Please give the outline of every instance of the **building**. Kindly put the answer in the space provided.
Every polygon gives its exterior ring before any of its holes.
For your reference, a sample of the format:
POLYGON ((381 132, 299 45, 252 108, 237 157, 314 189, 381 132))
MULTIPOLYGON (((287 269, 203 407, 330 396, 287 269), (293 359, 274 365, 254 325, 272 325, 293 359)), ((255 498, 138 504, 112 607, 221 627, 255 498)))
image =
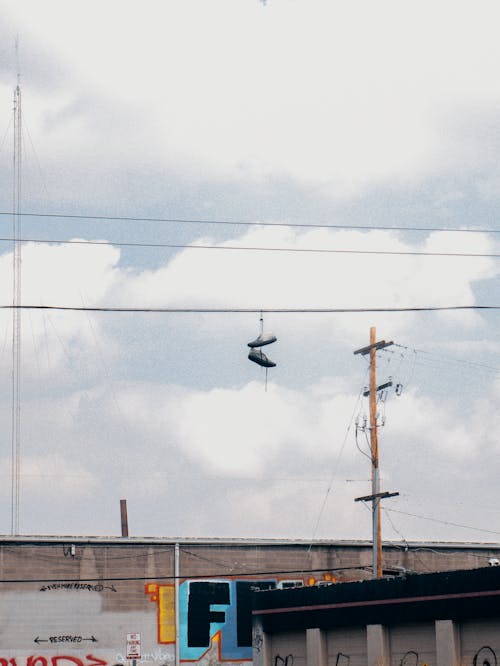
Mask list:
POLYGON ((406 575, 399 578, 346 583, 331 586, 260 592, 254 595, 254 662, 255 666, 417 666, 496 666, 500 650, 500 566, 491 566, 474 570, 406 575))
MULTIPOLYGON (((372 551, 370 542, 317 540, 312 544, 306 541, 257 539, 200 539, 52 537, 5 537, 0 537, 0 666, 119 666, 133 661, 160 666, 188 661, 203 666, 213 665, 239 666, 252 661, 252 597, 255 589, 302 587, 331 588, 335 582, 370 579, 372 551)), ((384 544, 385 571, 393 576, 409 570, 423 572, 485 566, 490 558, 500 558, 500 544, 475 544, 411 543, 407 544, 384 544)))

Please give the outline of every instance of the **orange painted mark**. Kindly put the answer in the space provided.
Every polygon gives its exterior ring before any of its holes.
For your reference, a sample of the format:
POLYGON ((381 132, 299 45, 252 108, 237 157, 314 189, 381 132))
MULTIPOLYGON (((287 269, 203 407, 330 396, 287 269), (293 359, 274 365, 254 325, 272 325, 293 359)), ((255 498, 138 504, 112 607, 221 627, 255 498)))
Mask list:
POLYGON ((157 622, 158 630, 158 643, 162 644, 175 643, 175 587, 172 585, 160 585, 152 583, 148 583, 145 587, 146 594, 150 595, 151 601, 158 604, 157 622))
POLYGON ((145 593, 151 597, 150 601, 154 602, 158 602, 158 591, 159 585, 154 583, 147 583, 145 586, 145 593))
POLYGON ((209 648, 198 658, 193 660, 185 659, 181 659, 181 663, 187 663, 192 664, 201 662, 205 659, 205 663, 216 664, 228 664, 228 666, 237 664, 240 666, 244 663, 247 664, 251 664, 253 658, 247 659, 236 659, 232 658, 228 659, 224 659, 222 655, 222 642, 221 631, 217 631, 211 639, 209 648))

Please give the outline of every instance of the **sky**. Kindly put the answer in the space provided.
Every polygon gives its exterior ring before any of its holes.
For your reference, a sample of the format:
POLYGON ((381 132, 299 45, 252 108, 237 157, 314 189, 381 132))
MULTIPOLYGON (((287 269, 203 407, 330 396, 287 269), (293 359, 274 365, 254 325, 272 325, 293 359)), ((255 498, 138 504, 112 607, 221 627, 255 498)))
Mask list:
POLYGON ((354 500, 371 492, 366 399, 368 360, 352 352, 369 343, 370 326, 392 345, 377 354, 377 378, 395 384, 378 403, 381 489, 400 495, 383 501, 383 539, 395 541, 500 541, 500 415, 500 315, 494 310, 372 311, 392 309, 498 305, 500 170, 500 55, 498 3, 454 1, 224 0, 85 0, 0 0, 0 415, 0 533, 11 533, 12 303, 13 95, 19 73, 22 95, 22 305, 78 308, 70 311, 25 309, 21 315, 20 533, 30 535, 120 535, 120 499, 127 498, 131 536, 371 539, 370 507, 354 500), (248 360, 248 342, 257 336, 261 326, 278 338, 265 352, 277 364, 267 372, 248 360), (118 312, 111 309, 148 309, 152 312, 118 312))

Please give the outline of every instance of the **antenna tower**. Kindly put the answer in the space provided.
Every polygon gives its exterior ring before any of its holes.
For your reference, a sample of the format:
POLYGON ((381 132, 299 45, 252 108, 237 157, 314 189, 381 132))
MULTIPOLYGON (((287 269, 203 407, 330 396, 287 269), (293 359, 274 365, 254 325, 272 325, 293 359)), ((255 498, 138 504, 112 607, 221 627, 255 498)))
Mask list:
POLYGON ((20 427, 21 423, 20 406, 21 345, 21 312, 19 307, 21 303, 21 180, 22 134, 21 93, 18 51, 18 42, 16 38, 17 84, 14 92, 13 113, 13 125, 14 129, 13 146, 13 194, 12 207, 13 217, 12 221, 13 231, 13 273, 12 296, 13 311, 12 328, 12 430, 11 453, 11 535, 19 534, 20 471, 20 427))

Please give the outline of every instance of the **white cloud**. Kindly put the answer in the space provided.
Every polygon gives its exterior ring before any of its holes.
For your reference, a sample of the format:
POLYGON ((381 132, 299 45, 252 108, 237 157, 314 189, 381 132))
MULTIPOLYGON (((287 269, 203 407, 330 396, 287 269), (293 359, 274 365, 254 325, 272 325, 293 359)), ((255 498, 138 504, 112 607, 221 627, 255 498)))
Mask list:
MULTIPOLYGON (((66 245, 49 245, 28 243, 22 245, 21 284, 22 304, 36 306, 82 307, 98 303, 115 281, 119 252, 110 246, 66 245)), ((60 313, 42 310, 28 310, 21 313, 23 369, 26 376, 45 376, 54 372, 61 363, 81 365, 82 355, 89 354, 88 360, 102 354, 106 356, 113 354, 113 344, 98 320, 89 313, 85 315, 73 312, 60 313), (75 360, 75 349, 81 355, 79 359, 75 360)), ((2 284, 12 286, 12 252, 0 255, 0 280, 2 284)), ((5 309, 1 315, 2 328, 10 342, 11 313, 5 309)), ((2 305, 12 302, 12 290, 4 289, 2 305)), ((5 354, 4 363, 10 362, 5 354)))
POLYGON ((347 399, 341 395, 337 396, 328 403, 328 415, 322 410, 314 409, 315 401, 313 397, 270 384, 266 393, 261 383, 252 383, 239 390, 217 389, 207 392, 196 392, 171 407, 176 414, 176 438, 188 454, 208 470, 245 475, 262 474, 274 459, 281 458, 285 465, 293 467, 296 456, 311 456, 312 461, 331 457, 331 439, 339 440, 339 425, 335 424, 340 414, 344 415, 347 399))
MULTIPOLYGON (((484 210, 471 209, 468 188, 495 199, 499 79, 498 3, 424 2, 410 7, 395 0, 358 4, 313 0, 305 2, 242 0, 185 0, 179 3, 85 2, 3 0, 3 40, 20 33, 25 126, 28 130, 24 208, 62 209, 79 202, 76 213, 103 212, 193 218, 207 201, 217 219, 316 220, 412 225, 417 217, 427 226, 490 224, 484 210), (439 225, 419 183, 452 175, 437 197, 439 225), (29 197, 38 162, 51 195, 29 197), (408 199, 385 209, 381 182, 408 199), (330 200, 351 195, 348 207, 330 200), (369 207, 358 195, 372 192, 369 207), (458 222, 450 217, 458 210, 465 216, 458 222), (31 139, 38 156, 29 158, 31 139)), ((452 353, 490 353, 481 360, 496 366, 495 319, 478 314, 408 315, 265 315, 280 339, 269 353, 279 361, 266 393, 257 368, 246 361, 246 341, 258 332, 258 316, 196 317, 152 317, 30 312, 23 314, 23 469, 31 530, 113 532, 110 505, 122 491, 131 499, 142 532, 310 536, 340 451, 364 365, 345 351, 366 344, 368 326, 376 324, 379 336, 452 353)), ((23 246, 23 303, 78 306, 307 308, 436 306, 473 304, 494 291, 498 268, 492 259, 187 249, 162 262, 110 246, 23 246)), ((414 388, 392 405, 382 444, 384 481, 403 493, 397 502, 411 513, 430 513, 451 520, 465 477, 479 499, 462 513, 464 521, 478 522, 479 506, 497 505, 491 459, 497 456, 497 386, 449 379, 442 364, 429 381, 428 366, 418 364, 414 388)), ((380 231, 262 228, 203 237, 178 225, 168 238, 179 243, 326 249, 492 253, 496 248, 491 236, 434 232, 419 237, 380 231)), ((320 528, 321 535, 370 537, 366 511, 351 500, 369 488, 344 481, 368 477, 368 461, 356 450, 350 433, 320 528)), ((0 314, 2 430, 9 431, 10 312, 0 314)), ((0 63, 0 124, 9 125, 15 71, 0 63)), ((10 301, 11 256, 0 254, 3 303, 10 301)), ((145 223, 117 230, 122 240, 145 239, 145 223)), ((84 236, 74 220, 63 220, 61 234, 84 236)), ((424 523, 404 536, 441 534, 424 523)), ((94 220, 91 236, 102 238, 108 233, 94 220)), ((2 211, 12 205, 6 188, 2 211)), ((10 173, 9 155, 0 170, 10 173)))
POLYGON ((23 456, 22 463, 23 494, 25 499, 33 503, 50 487, 57 491, 59 501, 63 502, 70 498, 72 502, 76 499, 86 497, 94 491, 97 484, 94 472, 85 469, 80 465, 76 465, 69 460, 56 455, 46 454, 31 457, 23 456))
POLYGON ((66 164, 78 153, 78 162, 106 174, 105 164, 114 170, 120 161, 170 166, 196 180, 217 177, 242 179, 267 178, 274 173, 321 185, 332 196, 351 194, 379 182, 408 182, 447 168, 479 160, 474 137, 480 118, 461 130, 461 119, 472 108, 487 111, 500 97, 496 74, 500 51, 493 27, 500 15, 496 3, 484 2, 480 11, 465 3, 421 4, 413 9, 388 0, 374 8, 367 2, 354 6, 325 1, 293 3, 276 0, 265 8, 256 0, 168 3, 150 2, 146 11, 133 2, 71 3, 52 0, 43 4, 5 2, 12 25, 27 31, 28 63, 31 40, 50 45, 68 72, 64 90, 47 90, 45 99, 27 97, 26 113, 33 113, 35 142, 48 157, 55 143, 66 164), (451 126, 458 128, 452 137, 445 129, 451 126))
MULTIPOLYGON (((151 307, 164 307, 311 308, 399 308, 475 305, 474 285, 477 280, 486 280, 495 277, 498 269, 490 258, 470 258, 410 256, 414 252, 448 252, 487 253, 493 250, 492 240, 485 235, 431 233, 422 242, 410 243, 387 231, 370 232, 318 230, 296 232, 279 228, 256 228, 241 237, 215 244, 210 238, 199 239, 194 245, 289 248, 293 252, 255 252, 186 249, 179 253, 166 265, 155 271, 124 274, 109 296, 123 305, 146 304, 151 307), (346 254, 300 252, 310 248, 346 251, 346 254), (370 254, 380 251, 408 253, 398 256, 370 254), (354 250, 365 251, 369 254, 350 254, 354 250)), ((345 317, 335 320, 337 336, 347 332, 361 333, 372 316, 345 317)), ((294 328, 307 326, 309 334, 329 328, 331 319, 310 317, 294 318, 294 328)), ((463 312, 454 315, 452 322, 474 327, 480 324, 479 316, 463 312)), ((405 331, 412 321, 409 317, 391 315, 390 323, 394 333, 405 331)), ((383 322, 388 316, 376 315, 383 322)))
MULTIPOLYGON (((216 246, 288 248, 299 252, 262 252, 223 250, 184 249, 156 270, 123 269, 120 264, 120 250, 111 246, 82 244, 45 246, 28 243, 22 250, 22 302, 29 305, 138 307, 291 308, 365 308, 473 305, 476 301, 474 286, 478 280, 492 280, 499 270, 490 258, 473 258, 404 256, 348 253, 353 250, 373 252, 458 252, 489 253, 494 248, 491 239, 485 235, 431 233, 419 243, 409 243, 386 231, 343 231, 318 229, 297 232, 280 228, 256 228, 239 237, 215 244, 210 238, 199 239, 195 244, 212 244, 216 246), (346 250, 347 254, 301 252, 307 248, 346 250)), ((117 332, 108 327, 112 320, 88 313, 28 311, 23 314, 23 352, 27 367, 45 374, 71 358, 76 367, 90 369, 93 357, 99 365, 117 360, 117 332)), ((361 341, 368 327, 377 319, 381 331, 386 328, 392 336, 406 336, 413 326, 414 315, 361 315, 288 315, 288 319, 278 321, 275 314, 266 316, 266 322, 279 326, 278 334, 283 341, 314 341, 339 340, 355 335, 361 341)), ((248 319, 234 316, 200 319, 195 330, 183 319, 168 319, 175 329, 196 337, 233 332, 244 339, 253 335, 248 326, 248 319)), ((443 328, 482 329, 485 325, 479 314, 459 312, 441 318, 443 328)), ((11 253, 0 255, 0 278, 3 284, 11 284, 11 253)), ((122 333, 128 331, 137 336, 146 319, 123 316, 122 333)), ((2 347, 7 348, 10 314, 5 310, 2 317, 5 342, 2 347)))
MULTIPOLYGON (((347 430, 356 402, 356 391, 339 393, 336 383, 307 386, 299 391, 273 383, 266 394, 262 385, 254 382, 235 389, 200 390, 154 384, 127 382, 110 387, 104 385, 55 401, 48 399, 37 408, 30 405, 23 461, 23 497, 29 508, 38 489, 52 502, 57 494, 59 501, 37 528, 43 532, 56 529, 73 505, 95 513, 106 492, 126 493, 138 518, 135 534, 156 534, 164 525, 150 518, 156 516, 168 521, 170 533, 187 534, 279 535, 312 538, 319 520, 316 536, 369 538, 369 515, 353 499, 369 491, 370 461, 355 448, 353 428, 347 430), (35 429, 36 413, 42 416, 35 429)), ((500 453, 495 440, 496 424, 484 418, 498 401, 494 390, 487 388, 482 399, 471 401, 464 421, 454 400, 444 400, 438 404, 415 389, 387 403, 388 423, 379 433, 383 489, 402 493, 386 507, 487 529, 478 516, 478 505, 487 504, 495 486, 484 482, 457 522, 449 497, 461 497, 463 485, 493 478, 495 465, 485 469, 485 456, 496 458, 500 453)), ((407 539, 420 537, 441 538, 444 526, 423 521, 403 524, 399 515, 392 514, 393 523, 407 539)), ((102 521, 96 521, 96 530, 102 529, 102 521)), ((386 533, 394 535, 386 521, 386 533)))

